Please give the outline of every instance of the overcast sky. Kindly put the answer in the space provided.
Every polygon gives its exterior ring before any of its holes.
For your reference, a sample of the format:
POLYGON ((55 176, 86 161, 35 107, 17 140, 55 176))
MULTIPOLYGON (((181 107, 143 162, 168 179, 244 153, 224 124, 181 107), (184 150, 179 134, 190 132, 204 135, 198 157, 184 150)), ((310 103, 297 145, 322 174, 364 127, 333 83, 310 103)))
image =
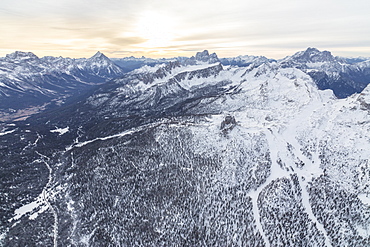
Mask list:
POLYGON ((329 50, 335 55, 356 57, 361 56, 370 57, 370 0, 252 0, 113 0, 0 0, 0 57, 17 50, 34 52, 38 56, 90 57, 98 50, 110 57, 142 56, 157 57, 190 56, 204 49, 217 53, 219 57, 228 57, 240 55, 261 55, 278 59, 309 47, 315 47, 321 50, 329 50))

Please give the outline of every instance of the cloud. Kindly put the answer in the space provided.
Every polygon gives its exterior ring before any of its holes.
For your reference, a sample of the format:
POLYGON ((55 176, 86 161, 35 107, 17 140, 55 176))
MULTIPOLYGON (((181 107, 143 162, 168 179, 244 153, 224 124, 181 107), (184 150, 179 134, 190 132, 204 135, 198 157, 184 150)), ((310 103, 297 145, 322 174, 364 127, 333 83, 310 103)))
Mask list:
POLYGON ((114 37, 112 38, 106 38, 107 43, 119 46, 130 46, 143 43, 147 41, 148 40, 140 37, 114 37))
POLYGON ((369 13, 370 1, 359 0, 354 4, 346 0, 308 1, 284 0, 280 1, 266 0, 255 1, 249 0, 231 0, 227 1, 215 0, 190 0, 184 1, 162 0, 153 1, 145 0, 96 0, 92 1, 80 0, 63 0, 59 1, 41 0, 3 0, 0 9, 0 48, 10 50, 36 50, 43 54, 58 55, 62 52, 77 57, 93 53, 98 49, 117 55, 116 51, 132 52, 130 54, 151 54, 157 56, 188 55, 192 52, 207 49, 229 56, 243 54, 266 55, 271 57, 288 55, 291 50, 310 46, 323 47, 328 50, 332 48, 347 54, 358 54, 359 49, 363 49, 363 56, 370 56, 370 50, 367 45, 370 40, 370 17, 369 13), (146 16, 145 22, 158 21, 155 16, 162 16, 168 26, 167 30, 161 30, 169 36, 162 41, 155 35, 162 32, 154 25, 147 25, 152 29, 150 34, 138 31, 137 24, 146 16))

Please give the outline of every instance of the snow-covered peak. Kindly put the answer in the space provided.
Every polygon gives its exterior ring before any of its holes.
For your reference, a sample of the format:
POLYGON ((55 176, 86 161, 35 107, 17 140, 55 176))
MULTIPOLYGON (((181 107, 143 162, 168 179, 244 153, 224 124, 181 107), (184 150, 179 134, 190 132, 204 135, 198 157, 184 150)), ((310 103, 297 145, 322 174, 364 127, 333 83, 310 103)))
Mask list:
POLYGON ((177 61, 164 64, 159 64, 152 67, 148 66, 144 66, 129 73, 139 79, 140 83, 134 86, 136 91, 142 91, 146 90, 151 87, 161 84, 165 84, 171 81, 175 81, 185 88, 187 89, 191 88, 192 84, 203 84, 204 79, 217 74, 224 69, 220 63, 215 63, 211 64, 205 63, 186 65, 182 64, 177 61), (201 81, 197 81, 195 78, 199 79, 201 81), (183 85, 185 82, 186 86, 183 85))
POLYGON ((145 65, 137 69, 135 69, 132 71, 128 73, 132 74, 145 74, 154 73, 160 69, 165 66, 164 62, 163 64, 157 64, 153 66, 151 66, 145 65))
POLYGON ((117 62, 138 62, 151 63, 155 63, 159 61, 163 62, 175 60, 176 59, 170 58, 171 59, 161 58, 157 59, 151 58, 146 58, 145 56, 139 57, 129 56, 131 57, 115 58, 110 58, 112 61, 117 62))
MULTIPOLYGON (((40 111, 39 106, 43 109, 45 103, 56 102, 64 102, 65 98, 79 93, 84 90, 87 90, 90 86, 100 84, 123 75, 122 69, 116 65, 104 55, 99 52, 90 58, 73 59, 69 58, 47 56, 40 58, 31 52, 17 51, 0 59, 0 109, 27 109, 31 105, 38 104, 36 112, 40 111), (18 100, 7 100, 11 98, 18 100)), ((10 115, 16 116, 17 114, 10 113, 10 115)))
POLYGON ((99 51, 89 59, 110 59, 104 55, 104 54, 99 51))
POLYGON ((62 60, 67 59, 60 56, 58 57, 49 56, 45 56, 40 59, 47 62, 53 62, 62 60))
POLYGON ((16 52, 6 55, 6 58, 9 60, 25 61, 26 60, 35 60, 40 59, 34 53, 30 52, 28 52, 16 51, 16 52))
POLYGON ((315 48, 308 48, 307 50, 298 52, 291 56, 289 56, 279 61, 280 65, 285 68, 291 68, 291 67, 300 69, 307 73, 323 72, 329 76, 333 78, 337 78, 339 73, 343 72, 343 73, 347 72, 350 68, 350 64, 348 64, 342 59, 335 57, 328 51, 320 51, 315 48))
MULTIPOLYGON (((109 58, 99 51, 96 54, 90 58, 86 59, 86 62, 89 64, 93 64, 97 66, 106 66, 115 64, 109 59, 109 58)), ((82 60, 81 61, 83 64, 82 60)))
POLYGON ((208 76, 213 73, 217 73, 223 69, 219 59, 215 53, 211 54, 206 50, 202 52, 199 52, 194 56, 184 61, 179 61, 177 60, 151 66, 144 66, 129 73, 132 75, 141 74, 139 76, 146 86, 141 89, 146 89, 147 87, 166 82, 170 80, 175 78, 179 82, 186 79, 187 80, 189 76, 192 78, 195 76, 199 78, 204 78, 208 76))
POLYGON ((293 56, 289 56, 280 61, 283 64, 288 64, 290 65, 295 64, 299 65, 303 64, 322 63, 333 63, 337 62, 337 59, 328 51, 319 51, 318 49, 314 48, 308 48, 304 51, 301 51, 294 54, 293 56))
POLYGON ((79 59, 74 62, 70 68, 71 70, 80 69, 89 70, 96 74, 100 75, 104 75, 104 77, 107 75, 117 77, 123 73, 122 69, 111 61, 109 58, 99 51, 95 54, 95 55, 87 59, 83 58, 84 59, 79 59))

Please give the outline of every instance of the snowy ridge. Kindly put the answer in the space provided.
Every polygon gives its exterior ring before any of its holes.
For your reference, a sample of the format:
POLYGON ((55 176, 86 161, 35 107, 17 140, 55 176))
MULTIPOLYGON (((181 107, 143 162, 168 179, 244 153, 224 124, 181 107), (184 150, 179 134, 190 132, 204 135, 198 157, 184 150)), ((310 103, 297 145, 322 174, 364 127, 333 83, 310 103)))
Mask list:
MULTIPOLYGON (((103 54, 99 52, 90 58, 74 59, 58 57, 47 57, 39 58, 35 54, 28 52, 20 52, 19 51, 8 55, 4 58, 0 58, 0 114, 10 118, 13 114, 15 119, 19 113, 33 107, 39 107, 44 105, 63 104, 67 98, 77 95, 91 87, 101 84, 111 79, 119 77, 123 75, 122 69, 116 65, 103 54), (14 98, 18 100, 11 100, 14 98)), ((29 111, 30 116, 33 113, 29 111)))
POLYGON ((298 52, 293 55, 280 60, 279 61, 282 67, 292 67, 300 69, 311 76, 320 89, 332 89, 338 98, 346 98, 352 94, 361 92, 368 84, 370 80, 370 71, 369 62, 364 59, 348 59, 339 57, 335 57, 328 51, 320 51, 315 48, 308 48, 307 50, 298 52))
POLYGON ((253 64, 256 66, 258 66, 265 63, 276 62, 275 60, 266 58, 267 57, 261 56, 254 56, 246 55, 242 55, 240 56, 229 58, 221 58, 220 60, 223 65, 230 65, 234 66, 245 67, 250 65, 253 64))
POLYGON ((124 136, 133 134, 133 133, 141 131, 147 128, 153 127, 159 124, 148 124, 150 125, 145 125, 138 128, 128 130, 124 132, 117 134, 109 136, 102 137, 96 138, 95 139, 82 142, 78 142, 78 138, 77 140, 74 144, 66 148, 66 151, 69 151, 75 148, 79 148, 94 142, 98 141, 102 141, 109 140, 115 138, 123 137, 124 136))

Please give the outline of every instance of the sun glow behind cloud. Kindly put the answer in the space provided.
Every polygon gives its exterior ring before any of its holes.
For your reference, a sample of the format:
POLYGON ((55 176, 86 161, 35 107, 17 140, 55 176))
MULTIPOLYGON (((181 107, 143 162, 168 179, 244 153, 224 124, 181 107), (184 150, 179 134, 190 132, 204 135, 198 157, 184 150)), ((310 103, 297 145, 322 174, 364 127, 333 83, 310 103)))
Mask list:
POLYGON ((174 19, 154 12, 149 11, 141 14, 135 26, 135 32, 137 36, 141 37, 147 41, 139 45, 142 47, 150 48, 171 46, 175 37, 175 30, 174 19))
POLYGON ((337 55, 357 56, 356 55, 370 56, 370 16, 367 12, 370 7, 370 0, 359 0, 354 4, 344 0, 332 0, 322 1, 316 0, 306 1, 284 0, 280 1, 270 0, 253 1, 249 0, 232 0, 228 1, 212 0, 189 0, 185 1, 167 0, 150 1, 146 0, 96 0, 92 1, 78 0, 62 0, 58 1, 42 0, 3 0, 0 9, 0 56, 18 50, 35 52, 38 56, 51 55, 56 56, 89 57, 99 50, 112 57, 132 56, 169 57, 181 55, 190 56, 196 52, 205 49, 218 53, 219 57, 242 55, 263 55, 274 58, 279 58, 310 46, 335 51, 337 55))

